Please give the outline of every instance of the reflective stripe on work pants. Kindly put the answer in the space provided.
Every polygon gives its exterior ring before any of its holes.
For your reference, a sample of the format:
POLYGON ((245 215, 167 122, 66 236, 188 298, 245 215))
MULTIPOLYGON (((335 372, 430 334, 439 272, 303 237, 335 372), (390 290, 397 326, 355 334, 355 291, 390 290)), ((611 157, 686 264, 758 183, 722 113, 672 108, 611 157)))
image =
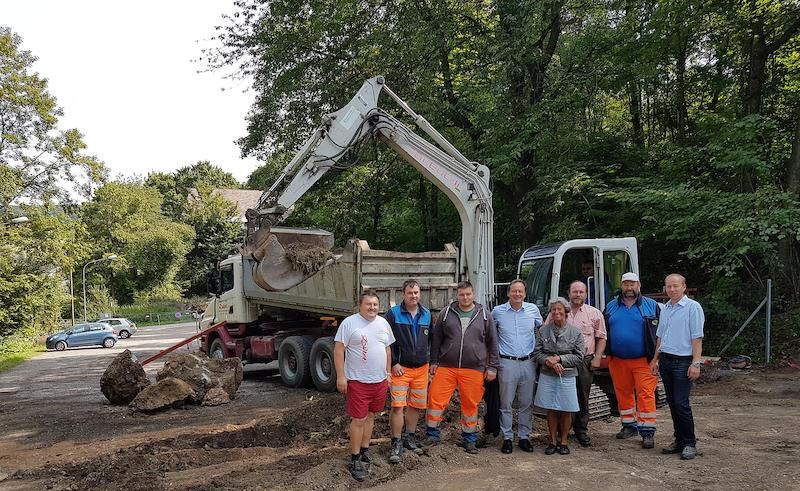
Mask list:
POLYGON ((429 389, 428 409, 426 413, 426 424, 430 427, 438 427, 442 420, 444 410, 449 403, 455 389, 458 388, 460 397, 462 431, 466 433, 473 433, 477 432, 478 410, 478 405, 483 396, 484 388, 483 382, 484 372, 472 369, 439 367, 434 376, 429 389))

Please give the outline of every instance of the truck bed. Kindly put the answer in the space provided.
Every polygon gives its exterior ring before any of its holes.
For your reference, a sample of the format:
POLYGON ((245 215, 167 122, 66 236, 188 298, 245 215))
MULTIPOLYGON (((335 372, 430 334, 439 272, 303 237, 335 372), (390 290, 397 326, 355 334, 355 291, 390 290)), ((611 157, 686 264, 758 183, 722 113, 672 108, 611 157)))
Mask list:
POLYGON ((415 253, 374 250, 364 240, 351 240, 340 255, 296 286, 284 291, 267 291, 258 286, 253 278, 255 263, 249 259, 243 259, 243 283, 245 295, 252 304, 292 309, 339 317, 347 316, 357 311, 358 298, 361 292, 368 289, 375 290, 379 297, 381 312, 402 301, 402 283, 410 277, 419 281, 422 290, 421 303, 435 312, 445 307, 448 302, 455 299, 455 291, 458 279, 459 251, 453 244, 447 244, 444 251, 415 253))

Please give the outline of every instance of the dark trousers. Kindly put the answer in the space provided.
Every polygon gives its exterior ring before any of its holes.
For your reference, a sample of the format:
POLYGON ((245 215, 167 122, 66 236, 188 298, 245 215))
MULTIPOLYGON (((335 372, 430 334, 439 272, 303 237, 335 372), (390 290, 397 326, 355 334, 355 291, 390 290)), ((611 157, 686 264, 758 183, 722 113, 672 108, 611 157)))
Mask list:
POLYGON ((687 446, 696 446, 693 416, 689 399, 693 383, 688 377, 687 373, 692 361, 692 356, 678 356, 662 353, 659 357, 659 370, 665 389, 667 401, 669 406, 673 423, 675 440, 680 448, 687 446))
POLYGON ((589 412, 589 396, 593 379, 593 373, 591 370, 591 361, 585 358, 584 361, 576 366, 577 374, 576 386, 580 411, 574 414, 573 428, 576 435, 584 434, 588 434, 589 412))

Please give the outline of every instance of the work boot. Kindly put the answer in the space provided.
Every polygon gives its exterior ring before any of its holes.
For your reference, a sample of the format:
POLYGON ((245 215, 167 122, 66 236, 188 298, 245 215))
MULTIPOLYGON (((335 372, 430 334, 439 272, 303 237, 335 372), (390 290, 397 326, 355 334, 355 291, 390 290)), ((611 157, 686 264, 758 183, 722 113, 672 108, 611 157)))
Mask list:
POLYGON ((401 455, 403 451, 403 444, 402 440, 398 438, 392 441, 389 455, 388 460, 389 463, 395 464, 399 463, 401 459, 401 455))
POLYGON ((360 455, 360 461, 366 464, 372 464, 376 461, 375 460, 370 453, 368 449, 362 449, 360 455))
POLYGON ((421 455, 425 452, 419 445, 416 441, 414 434, 408 433, 403 439, 403 443, 404 447, 412 452, 417 455, 421 455))
POLYGON ((478 454, 479 452, 474 442, 464 442, 463 447, 465 451, 466 452, 470 454, 478 454))
POLYGON ((669 446, 665 447, 661 450, 662 454, 678 454, 682 452, 683 448, 676 440, 672 442, 669 446))
POLYGON ((352 460, 348 468, 352 477, 357 481, 362 482, 365 480, 367 473, 363 462, 359 459, 355 460, 352 460))
POLYGON ((587 447, 591 445, 591 440, 587 433, 579 433, 575 436, 581 446, 583 447, 587 447))
POLYGON ((682 451, 681 454, 680 458, 683 460, 690 460, 695 458, 697 454, 697 452, 696 447, 692 446, 685 446, 682 451))
POLYGON ((638 435, 638 431, 636 427, 630 426, 624 426, 620 432, 615 435, 617 439, 626 439, 634 437, 638 435))
POLYGON ((652 435, 643 435, 642 440, 642 448, 646 449, 650 449, 654 448, 654 436, 652 435))
POLYGON ((509 439, 505 439, 502 444, 501 451, 504 454, 511 454, 513 450, 512 440, 509 439))

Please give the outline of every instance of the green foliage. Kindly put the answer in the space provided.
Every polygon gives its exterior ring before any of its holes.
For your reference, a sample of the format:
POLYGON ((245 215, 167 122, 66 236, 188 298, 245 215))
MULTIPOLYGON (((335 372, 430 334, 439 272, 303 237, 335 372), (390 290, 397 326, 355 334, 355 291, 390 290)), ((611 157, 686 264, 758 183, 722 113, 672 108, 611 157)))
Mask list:
POLYGON ((162 197, 162 210, 165 215, 175 220, 181 219, 187 208, 190 191, 199 187, 212 188, 239 188, 240 184, 232 175, 207 161, 201 161, 193 165, 183 167, 172 173, 150 173, 144 184, 158 190, 162 197))
POLYGON ((117 303, 110 293, 107 287, 102 285, 93 285, 91 286, 87 286, 87 310, 89 319, 96 319, 101 317, 101 314, 107 313, 109 314, 114 313, 117 309, 117 303))
POLYGON ((0 192, 2 211, 7 216, 9 203, 18 198, 26 198, 41 201, 58 198, 60 202, 69 202, 71 198, 70 190, 87 198, 91 190, 91 185, 104 181, 106 172, 102 163, 94 157, 83 153, 87 148, 78 129, 59 130, 57 126, 62 112, 55 99, 47 90, 47 80, 31 70, 36 58, 28 51, 21 49, 22 39, 8 28, 0 27, 0 128, 0 192))
POLYGON ((92 270, 102 272, 104 267, 111 267, 115 272, 112 283, 113 297, 123 301, 132 301, 135 296, 167 295, 166 299, 173 298, 183 289, 177 277, 194 238, 194 232, 190 226, 170 220, 161 213, 161 197, 156 189, 136 183, 123 183, 113 182, 103 186, 96 191, 94 200, 82 207, 81 213, 97 249, 104 253, 115 253, 120 259, 92 270))

